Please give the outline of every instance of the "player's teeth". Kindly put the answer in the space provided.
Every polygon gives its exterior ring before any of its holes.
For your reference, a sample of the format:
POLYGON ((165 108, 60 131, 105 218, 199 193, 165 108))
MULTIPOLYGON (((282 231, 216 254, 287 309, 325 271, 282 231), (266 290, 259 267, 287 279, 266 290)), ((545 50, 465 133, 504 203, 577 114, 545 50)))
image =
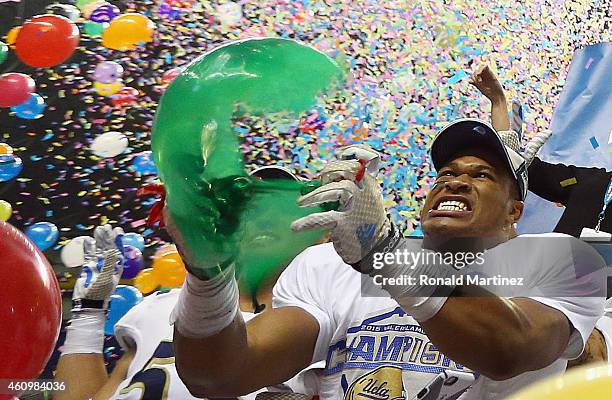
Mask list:
POLYGON ((445 201, 441 203, 440 204, 437 209, 439 210, 452 211, 463 211, 467 210, 467 208, 466 204, 460 201, 445 201))

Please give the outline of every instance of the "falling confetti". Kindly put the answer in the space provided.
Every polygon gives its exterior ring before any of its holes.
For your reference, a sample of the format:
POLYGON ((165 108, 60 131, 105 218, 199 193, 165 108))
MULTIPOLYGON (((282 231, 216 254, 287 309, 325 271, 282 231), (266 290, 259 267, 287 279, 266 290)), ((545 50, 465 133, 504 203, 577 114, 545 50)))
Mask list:
MULTIPOLYGON (((408 234, 418 226, 418 213, 435 175, 428 162, 428 147, 436 131, 449 120, 461 117, 488 118, 489 105, 468 83, 467 77, 483 57, 493 61, 509 98, 523 98, 524 132, 528 138, 544 127, 548 129, 574 50, 589 43, 611 41, 610 32, 603 24, 606 17, 605 1, 593 6, 580 1, 484 2, 473 0, 414 2, 392 1, 263 0, 256 2, 214 0, 205 2, 111 1, 109 9, 143 13, 156 25, 153 41, 124 52, 103 48, 100 35, 105 23, 81 20, 77 23, 82 34, 77 51, 69 61, 56 67, 9 71, 10 62, 1 63, 2 72, 30 73, 47 105, 40 119, 24 120, 7 109, 0 109, 0 141, 22 157, 23 169, 14 179, 0 183, 0 198, 13 205, 12 223, 23 229, 39 221, 52 221, 60 230, 60 242, 47 252, 52 259, 62 244, 75 237, 88 234, 103 221, 144 234, 148 249, 169 238, 161 231, 148 230, 143 222, 155 198, 135 199, 139 186, 156 181, 155 168, 140 156, 150 150, 150 134, 156 107, 173 74, 198 56, 227 41, 259 36, 292 38, 311 45, 331 56, 348 69, 353 77, 352 95, 338 102, 333 113, 321 108, 299 122, 282 115, 265 125, 235 125, 243 139, 242 149, 251 165, 270 164, 284 165, 304 178, 313 179, 338 146, 362 141, 382 152, 383 161, 379 176, 391 218, 408 234), (98 94, 91 77, 97 65, 106 61, 118 62, 124 69, 123 82, 133 95, 109 97, 98 94), (95 138, 109 132, 120 132, 128 139, 127 149, 112 158, 102 158, 89 151, 95 138), (330 120, 327 115, 343 115, 330 120)), ((15 23, 3 28, 2 34, 19 24, 15 23)))

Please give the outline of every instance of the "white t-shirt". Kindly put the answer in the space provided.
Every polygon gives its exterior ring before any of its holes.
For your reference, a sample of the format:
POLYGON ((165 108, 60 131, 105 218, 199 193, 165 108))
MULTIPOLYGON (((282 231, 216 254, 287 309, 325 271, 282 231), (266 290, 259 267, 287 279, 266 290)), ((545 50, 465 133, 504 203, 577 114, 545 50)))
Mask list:
MULTIPOLYGON (((295 258, 279 279, 274 289, 273 308, 293 306, 301 307, 319 322, 319 333, 312 362, 325 361, 325 368, 321 376, 320 399, 356 399, 360 398, 379 399, 412 398, 439 373, 447 369, 466 372, 472 371, 440 353, 416 321, 405 313, 391 297, 363 297, 361 284, 369 285, 364 291, 371 294, 377 290, 370 279, 362 279, 360 274, 344 263, 334 250, 332 243, 309 247, 295 258)), ((547 249, 542 240, 522 240, 519 248, 510 241, 488 250, 490 256, 500 261, 496 267, 500 270, 520 271, 525 280, 537 286, 553 285, 556 293, 583 293, 592 291, 583 280, 569 279, 561 272, 567 269, 574 271, 572 250, 580 249, 589 256, 589 263, 604 265, 600 255, 583 243, 567 235, 568 249, 547 249)), ((549 366, 538 371, 528 372, 504 381, 494 381, 481 375, 461 399, 500 399, 545 376, 564 371, 568 360, 579 355, 597 320, 603 314, 603 297, 567 297, 543 298, 531 297, 564 313, 574 327, 569 344, 563 356, 549 366)), ((497 271, 487 270, 493 276, 497 271)), ((542 238, 548 235, 533 235, 542 238)))
MULTIPOLYGON (((120 400, 158 400, 162 399, 179 400, 191 400, 196 398, 191 395, 179 377, 175 365, 175 358, 172 341, 173 337, 173 328, 169 323, 170 314, 178 300, 180 289, 176 289, 169 291, 159 291, 145 298, 118 321, 115 327, 115 335, 123 349, 136 348, 135 356, 128 369, 126 379, 120 383, 112 398, 120 400)), ((243 312, 243 317, 246 321, 252 318, 255 314, 243 312)), ((253 400, 258 392, 240 398, 247 400, 253 400)))

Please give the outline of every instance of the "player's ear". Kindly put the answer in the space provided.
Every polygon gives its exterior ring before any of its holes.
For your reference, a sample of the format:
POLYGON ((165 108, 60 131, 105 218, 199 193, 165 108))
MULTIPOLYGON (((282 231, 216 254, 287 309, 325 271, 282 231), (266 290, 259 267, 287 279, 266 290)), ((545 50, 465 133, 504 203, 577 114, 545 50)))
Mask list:
POLYGON ((512 225, 518 222, 518 221, 522 215, 524 208, 524 202, 516 199, 509 199, 509 209, 507 217, 508 217, 508 222, 512 225))

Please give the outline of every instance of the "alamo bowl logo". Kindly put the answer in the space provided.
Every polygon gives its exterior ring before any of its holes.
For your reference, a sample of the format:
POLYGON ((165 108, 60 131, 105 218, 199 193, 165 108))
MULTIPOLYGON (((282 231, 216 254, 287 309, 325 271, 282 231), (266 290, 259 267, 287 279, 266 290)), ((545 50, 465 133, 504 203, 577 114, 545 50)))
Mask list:
POLYGON ((382 366, 360 377, 354 381, 347 391, 344 400, 362 400, 366 399, 373 400, 405 400, 405 394, 402 379, 402 369, 397 367, 389 366, 382 366))

